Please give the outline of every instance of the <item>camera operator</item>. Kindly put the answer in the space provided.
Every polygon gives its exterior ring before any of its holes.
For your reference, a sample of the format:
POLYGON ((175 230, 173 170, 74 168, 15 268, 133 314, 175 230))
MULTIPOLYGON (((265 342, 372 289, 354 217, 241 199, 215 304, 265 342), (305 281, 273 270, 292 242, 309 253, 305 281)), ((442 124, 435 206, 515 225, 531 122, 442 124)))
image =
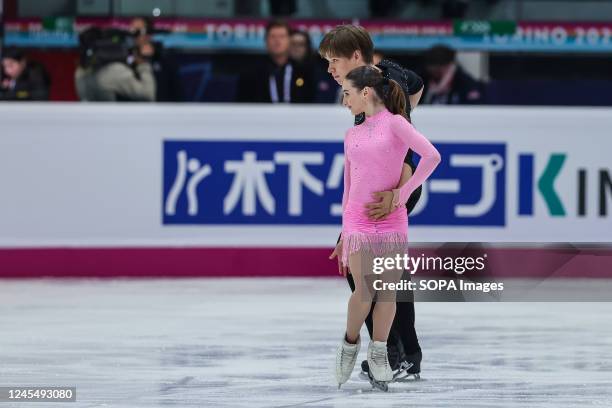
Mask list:
POLYGON ((79 37, 81 56, 80 64, 75 74, 76 89, 80 99, 84 101, 156 101, 156 83, 152 67, 151 60, 155 51, 145 28, 139 27, 132 27, 133 31, 127 31, 109 28, 105 29, 91 27, 83 32, 79 37))
POLYGON ((156 83, 156 101, 167 102, 176 102, 183 101, 183 97, 181 91, 181 85, 178 78, 178 65, 173 51, 165 49, 162 42, 153 40, 152 35, 157 34, 169 34, 168 30, 160 29, 154 27, 153 20, 149 17, 136 17, 131 20, 130 27, 130 32, 136 37, 136 41, 141 47, 140 53, 145 56, 152 67, 156 83))

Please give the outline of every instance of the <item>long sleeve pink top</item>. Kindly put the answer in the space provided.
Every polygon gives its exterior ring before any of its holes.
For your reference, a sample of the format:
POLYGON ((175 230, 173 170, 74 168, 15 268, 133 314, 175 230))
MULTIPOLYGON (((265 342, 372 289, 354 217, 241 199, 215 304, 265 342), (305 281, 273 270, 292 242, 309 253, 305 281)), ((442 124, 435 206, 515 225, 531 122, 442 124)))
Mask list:
POLYGON ((345 160, 344 172, 343 217, 342 239, 344 243, 343 260, 348 264, 348 254, 360 249, 364 244, 407 241, 407 216, 403 206, 412 192, 426 180, 441 160, 440 154, 434 146, 401 115, 394 115, 386 109, 374 115, 366 118, 365 122, 348 130, 344 140, 345 160), (393 202, 396 207, 402 205, 394 211, 384 221, 373 221, 368 218, 365 205, 375 200, 372 194, 376 192, 394 190, 393 202), (414 173, 404 185, 398 187, 406 154, 409 148, 421 156, 419 163, 414 173))

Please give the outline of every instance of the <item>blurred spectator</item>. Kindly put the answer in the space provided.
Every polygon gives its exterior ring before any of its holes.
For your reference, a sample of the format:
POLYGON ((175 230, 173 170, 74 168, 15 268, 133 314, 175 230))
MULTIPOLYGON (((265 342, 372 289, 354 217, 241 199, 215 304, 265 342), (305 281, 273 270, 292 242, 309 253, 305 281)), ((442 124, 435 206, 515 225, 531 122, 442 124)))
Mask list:
POLYGON ((425 73, 424 77, 425 81, 425 90, 423 98, 423 103, 430 104, 446 104, 450 105, 461 104, 478 104, 483 102, 484 96, 484 88, 482 84, 471 76, 457 64, 455 59, 456 55, 454 50, 446 46, 440 45, 432 48, 425 53, 424 58, 425 73))
POLYGON ((311 38, 307 31, 293 30, 290 37, 290 58, 300 64, 303 70, 312 76, 314 85, 314 103, 331 103, 335 102, 335 91, 338 87, 336 81, 327 73, 327 64, 313 51, 311 38))
POLYGON ((310 103, 314 101, 315 89, 315 83, 311 72, 290 58, 289 54, 290 36, 290 28, 286 22, 276 20, 267 24, 265 38, 268 57, 263 64, 257 65, 241 76, 238 91, 238 101, 243 102, 282 103, 310 103))
POLYGON ((289 53, 291 59, 300 64, 306 65, 311 64, 314 55, 313 53, 311 40, 309 34, 306 32, 297 30, 291 31, 289 53))
POLYGON ((92 27, 86 30, 79 36, 81 52, 81 62, 75 74, 76 89, 80 99, 86 101, 156 101, 156 82, 153 71, 151 60, 155 53, 155 49, 149 38, 148 31, 150 24, 144 19, 136 19, 131 26, 132 32, 113 29, 100 29, 96 27, 92 27))
POLYGON ((0 77, 0 100, 9 100, 16 101, 21 100, 40 101, 49 100, 50 79, 48 73, 41 64, 28 60, 22 51, 14 49, 7 49, 2 57, 2 74, 0 77))
POLYGON ((380 51, 376 50, 374 50, 373 57, 373 63, 374 65, 378 65, 384 58, 384 54, 380 51))
POLYGON ((296 30, 292 30, 290 36, 289 57, 291 61, 295 62, 297 69, 304 73, 304 77, 310 78, 309 84, 313 84, 316 88, 317 67, 318 69, 319 58, 315 58, 315 54, 313 53, 312 44, 310 36, 307 32, 296 30))

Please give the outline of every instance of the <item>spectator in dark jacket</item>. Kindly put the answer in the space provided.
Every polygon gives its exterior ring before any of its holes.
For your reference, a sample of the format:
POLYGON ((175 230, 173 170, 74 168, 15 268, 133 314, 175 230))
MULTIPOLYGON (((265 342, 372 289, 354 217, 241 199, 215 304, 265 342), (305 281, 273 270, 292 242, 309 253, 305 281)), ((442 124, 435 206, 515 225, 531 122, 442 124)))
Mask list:
POLYGON ((241 76, 239 84, 238 97, 238 102, 287 103, 310 103, 314 101, 315 91, 315 84, 311 70, 291 59, 289 54, 290 38, 290 27, 284 21, 271 21, 266 28, 266 45, 268 56, 263 64, 257 65, 241 76))
POLYGON ((424 57, 425 75, 425 90, 423 98, 423 103, 428 104, 445 104, 449 105, 468 104, 479 104, 483 103, 484 97, 484 89, 483 84, 470 76, 456 61, 456 55, 454 50, 445 46, 441 45, 432 48, 425 53, 424 57))
POLYGON ((0 84, 0 100, 25 101, 45 101, 49 99, 49 93, 50 81, 48 73, 41 64, 28 60, 22 51, 14 49, 7 49, 2 57, 2 74, 0 84))

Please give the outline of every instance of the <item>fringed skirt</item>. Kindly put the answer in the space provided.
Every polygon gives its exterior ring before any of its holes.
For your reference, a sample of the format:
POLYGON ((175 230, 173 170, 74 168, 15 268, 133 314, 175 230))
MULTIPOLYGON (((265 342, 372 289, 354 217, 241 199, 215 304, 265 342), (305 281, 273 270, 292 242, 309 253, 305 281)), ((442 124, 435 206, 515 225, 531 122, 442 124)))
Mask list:
POLYGON ((348 266, 348 259, 351 254, 360 251, 366 251, 375 255, 408 254, 408 242, 407 238, 408 228, 408 218, 406 208, 403 206, 395 210, 388 215, 386 219, 376 221, 369 219, 367 213, 368 210, 363 204, 355 205, 348 204, 343 214, 342 225, 342 261, 344 265, 348 266))

